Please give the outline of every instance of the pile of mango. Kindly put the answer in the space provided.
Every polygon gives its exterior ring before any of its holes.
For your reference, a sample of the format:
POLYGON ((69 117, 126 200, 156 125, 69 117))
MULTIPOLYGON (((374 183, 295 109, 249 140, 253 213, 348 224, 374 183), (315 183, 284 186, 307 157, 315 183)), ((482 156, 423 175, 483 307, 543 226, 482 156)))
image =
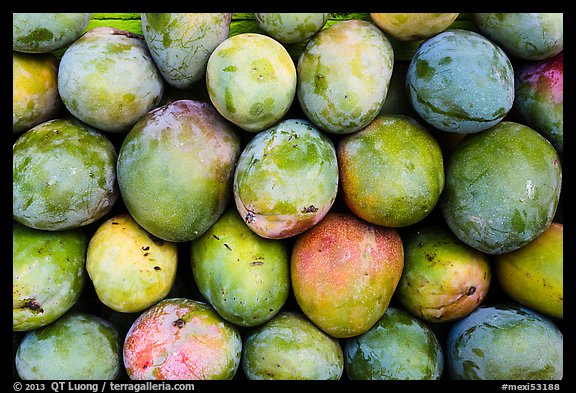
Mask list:
POLYGON ((562 205, 563 121, 563 13, 145 13, 139 14, 13 13, 13 378, 24 380, 563 380, 563 228, 562 205))

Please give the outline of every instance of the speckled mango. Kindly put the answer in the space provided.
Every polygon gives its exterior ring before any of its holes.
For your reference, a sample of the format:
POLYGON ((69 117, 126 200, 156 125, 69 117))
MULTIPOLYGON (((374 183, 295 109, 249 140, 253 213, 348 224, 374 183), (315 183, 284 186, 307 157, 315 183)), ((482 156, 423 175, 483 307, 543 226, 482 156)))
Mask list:
POLYGON ((328 19, 330 13, 254 13, 258 25, 264 32, 283 44, 291 44, 303 42, 309 39, 324 27, 328 19))
POLYGON ((63 315, 76 303, 84 288, 86 279, 85 264, 85 257, 88 241, 84 232, 78 229, 74 229, 58 231, 46 231, 34 229, 14 222, 12 231, 13 246, 13 331, 29 331, 50 324, 63 315))
POLYGON ((337 147, 337 153, 342 194, 344 201, 353 213, 370 223, 390 227, 404 227, 417 223, 426 217, 435 207, 444 187, 444 168, 441 148, 427 129, 411 117, 400 115, 390 115, 380 114, 364 129, 341 138, 337 147))
POLYGON ((157 68, 142 36, 110 27, 97 27, 88 31, 67 48, 61 58, 58 73, 58 85, 60 97, 68 110, 78 119, 102 131, 123 133, 128 131, 138 120, 160 102, 164 89, 164 81, 157 68))
POLYGON ((282 240, 263 238, 254 233, 247 225, 236 209, 230 208, 199 238, 192 241, 190 247, 190 261, 195 284, 201 293, 223 318, 239 326, 254 326, 264 323, 278 313, 288 298, 290 290, 290 275, 289 271, 290 249, 288 243, 282 240))
POLYGON ((514 94, 514 71, 510 60, 502 49, 483 36, 473 31, 458 29, 448 29, 426 40, 419 46, 411 60, 406 77, 406 87, 410 101, 415 110, 426 122, 443 131, 463 133, 476 133, 495 125, 505 117, 513 106, 514 94))
POLYGON ((454 234, 465 243, 483 252, 490 254, 499 254, 517 249, 538 237, 551 224, 557 208, 562 184, 562 168, 557 152, 547 139, 531 128, 515 122, 505 121, 481 133, 467 135, 453 150, 446 163, 446 181, 445 190, 440 199, 439 203, 444 219, 454 234))
POLYGON ((530 309, 511 303, 498 303, 481 306, 466 317, 454 323, 449 330, 446 342, 446 358, 448 377, 453 380, 559 380, 563 378, 563 354, 564 350, 563 335, 557 326, 548 318, 530 309))
POLYGON ((519 303, 538 312, 554 318, 563 318, 563 300, 564 296, 563 285, 564 262, 563 255, 563 224, 553 222, 542 234, 529 243, 518 249, 508 253, 500 254, 495 257, 495 274, 499 284, 506 294, 519 303))
POLYGON ((71 117, 46 121, 21 134, 13 145, 13 218, 18 222, 37 229, 48 230, 56 230, 69 229, 87 225, 99 219, 109 212, 120 196, 116 181, 116 166, 117 154, 114 145, 103 133, 71 117))
POLYGON ((231 196, 233 172, 237 158, 240 153, 240 139, 234 126, 223 118, 210 103, 188 100, 177 100, 149 112, 133 126, 123 141, 118 157, 117 171, 120 193, 129 212, 138 224, 153 235, 167 241, 179 242, 190 241, 202 235, 218 218, 224 211, 231 196))
POLYGON ((439 225, 422 224, 414 228, 403 236, 405 257, 403 272, 395 294, 396 298, 403 307, 417 317, 428 322, 438 323, 454 321, 467 315, 479 306, 488 294, 491 285, 492 271, 490 260, 487 255, 460 241, 447 227, 439 225))
POLYGON ((92 13, 13 13, 13 50, 16 51, 30 53, 46 53, 61 49, 72 43, 83 34, 89 23, 92 17, 92 13))
POLYGON ((259 133, 246 145, 239 158, 234 175, 233 189, 235 202, 238 212, 252 230, 262 237, 273 239, 280 239, 295 236, 317 224, 331 208, 336 198, 338 190, 338 167, 336 150, 331 140, 308 121, 303 119, 287 119, 259 133))
POLYGON ((50 325, 28 332, 21 341, 16 354, 16 365, 19 376, 24 380, 114 380, 120 375, 122 364, 122 339, 116 327, 109 322, 95 315, 81 312, 70 311, 50 325))
POLYGON ((300 308, 309 319, 326 333, 337 338, 344 338, 362 334, 372 327, 384 314, 401 277, 404 261, 404 254, 402 241, 397 230, 368 223, 349 213, 330 212, 317 225, 298 236, 294 244, 291 257, 291 278, 294 296, 300 308))
POLYGON ((218 45, 209 57, 206 70, 206 84, 210 100, 221 115, 244 130, 251 132, 259 132, 273 125, 282 119, 290 108, 295 97, 297 76, 294 62, 284 46, 274 39, 266 35, 257 33, 241 33, 228 38, 218 45))
POLYGON ((12 58, 13 70, 13 134, 19 134, 43 122, 58 117, 63 106, 58 91, 57 81, 58 63, 57 57, 53 53, 41 54, 30 54, 13 52, 12 58))
POLYGON ((396 40, 405 41, 413 41, 426 39, 447 29, 454 21, 460 13, 370 13, 371 20, 388 35, 396 40))
POLYGON ((133 323, 126 335, 123 348, 124 366, 129 378, 133 380, 228 380, 233 378, 239 366, 242 349, 242 341, 238 328, 220 317, 218 313, 209 305, 200 301, 184 298, 168 298, 159 302, 142 313, 133 323))
POLYGON ((391 43, 380 29, 370 22, 352 19, 335 23, 317 33, 309 40, 299 58, 297 65, 298 84, 297 89, 297 99, 304 113, 320 130, 336 134, 347 134, 360 130, 370 123, 382 109, 388 90, 394 63, 394 55, 391 43))
POLYGON ((127 213, 121 213, 110 218, 100 224, 90 239, 86 257, 86 269, 99 300, 107 306, 119 312, 132 313, 142 311, 165 297, 170 290, 175 279, 178 259, 176 244, 159 239, 147 232, 127 213))
POLYGON ((555 55, 563 51, 563 13, 475 13, 471 15, 476 26, 481 33, 501 47, 511 57, 526 60, 541 60, 555 55))
POLYGON ((444 370, 444 356, 442 346, 433 330, 420 320, 403 309, 395 307, 388 307, 384 315, 369 330, 364 333, 345 340, 343 347, 346 375, 352 380, 437 380, 441 378, 444 370))
POLYGON ((241 364, 244 373, 249 380, 339 380, 343 373, 344 367, 343 352, 339 341, 323 332, 301 313, 293 311, 282 311, 266 323, 248 331, 244 340, 241 364))
POLYGON ((519 121, 539 132, 549 140, 561 155, 563 154, 563 52, 544 60, 527 62, 517 67, 515 73, 515 99, 513 107, 514 114, 518 117, 519 121))
POLYGON ((172 86, 182 89, 189 88, 196 82, 204 78, 208 59, 214 49, 228 37, 232 13, 141 13, 141 21, 143 34, 148 48, 157 67, 165 80, 172 86))

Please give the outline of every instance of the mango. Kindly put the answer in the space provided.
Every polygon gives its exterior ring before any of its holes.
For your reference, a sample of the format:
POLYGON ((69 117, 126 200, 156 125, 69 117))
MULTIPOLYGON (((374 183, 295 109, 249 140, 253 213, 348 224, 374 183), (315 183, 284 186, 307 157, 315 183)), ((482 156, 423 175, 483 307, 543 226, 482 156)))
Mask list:
POLYGON ((57 78, 59 60, 53 53, 41 54, 30 54, 13 52, 12 58, 13 70, 13 134, 19 134, 39 124, 57 117, 61 112, 63 105, 58 92, 57 78))
POLYGON ((448 333, 446 344, 446 358, 448 377, 454 380, 561 380, 563 376, 563 334, 550 319, 528 308, 522 307, 514 303, 484 304, 464 318, 454 323, 448 333))
POLYGON ((95 27, 85 33, 66 49, 60 60, 58 75, 58 87, 60 96, 65 106, 71 114, 80 120, 102 131, 118 133, 126 133, 140 118, 159 104, 164 91, 164 81, 153 60, 143 36, 110 27, 95 27))
POLYGON ((142 311, 167 296, 175 279, 178 262, 177 247, 175 243, 167 242, 157 238, 146 231, 127 213, 121 213, 109 218, 99 225, 89 241, 86 258, 86 270, 100 301, 107 306, 119 312, 133 313, 142 311))
POLYGON ((142 32, 148 48, 156 66, 168 84, 177 88, 183 89, 191 87, 194 83, 204 78, 208 59, 215 48, 228 37, 232 13, 141 13, 142 32))
POLYGON ((242 347, 241 337, 237 327, 221 318, 211 306, 203 302, 186 298, 165 298, 142 313, 133 323, 126 335, 123 348, 124 365, 129 378, 133 380, 228 380, 233 378, 239 366, 242 347))
POLYGON ((390 227, 404 227, 417 223, 429 215, 436 205, 444 188, 444 168, 442 150, 432 135, 417 121, 407 116, 380 114, 365 128, 350 135, 346 135, 339 140, 337 151, 341 188, 344 202, 354 214, 373 224, 390 227))
POLYGON ((297 98, 304 115, 321 130, 335 134, 349 134, 364 128, 376 117, 384 105, 394 64, 394 55, 391 43, 379 28, 367 21, 352 19, 338 22, 323 29, 313 36, 307 43, 297 62, 297 98))
POLYGON ((280 311, 277 315, 262 325, 253 328, 248 331, 243 342, 241 365, 246 377, 250 380, 339 380, 343 373, 344 367, 343 352, 339 341, 323 332, 301 313, 296 311, 280 311))
POLYGON ((41 230, 63 230, 85 226, 99 220, 112 209, 119 197, 116 173, 117 152, 115 147, 105 134, 72 117, 48 120, 19 135, 13 146, 13 219, 23 224, 41 230))
POLYGON ((343 347, 346 375, 352 380, 437 380, 441 378, 444 370, 444 356, 442 346, 433 330, 419 319, 401 308, 393 307, 388 307, 384 315, 367 331, 359 335, 346 339, 343 347))
POLYGON ((47 231, 34 229, 17 223, 13 223, 12 233, 13 241, 13 331, 29 331, 50 324, 63 315, 76 303, 84 289, 86 280, 85 263, 85 257, 88 241, 85 233, 78 229, 55 231, 47 231))
POLYGON ((211 102, 221 115, 244 130, 251 132, 258 132, 272 126, 283 118, 290 108, 295 97, 297 73, 294 63, 286 49, 282 44, 267 35, 256 33, 241 33, 228 38, 218 45, 209 57, 206 69, 206 84, 211 102))
POLYGON ((564 270, 563 249, 563 224, 552 222, 544 232, 532 241, 517 250, 495 256, 495 273, 499 284, 505 293, 517 302, 538 312, 554 318, 563 318, 563 274, 564 270))
POLYGON ((374 325, 384 314, 401 277, 404 261, 404 254, 402 240, 397 230, 368 223, 349 213, 337 212, 330 212, 318 224, 297 237, 293 247, 291 258, 291 278, 294 296, 303 313, 315 324, 326 333, 337 338, 350 337, 364 333, 374 325))
POLYGON ((447 29, 456 19, 460 13, 370 13, 371 20, 391 38, 401 41, 413 41, 426 39, 447 29))
POLYGON ((61 49, 71 44, 83 34, 92 18, 92 13, 13 13, 13 51, 29 53, 46 53, 61 49))
POLYGON ((282 240, 263 238, 252 231, 234 208, 230 208, 200 237, 190 243, 190 261, 195 284, 201 293, 223 318, 239 326, 254 326, 266 322, 279 312, 284 305, 290 293, 290 276, 289 272, 290 250, 288 243, 282 240))
POLYGON ((93 314, 71 311, 49 325, 27 332, 20 343, 16 355, 16 366, 19 376, 24 380, 114 380, 120 375, 122 364, 122 339, 116 327, 108 321, 93 314))
POLYGON ((520 122, 538 131, 551 142, 561 156, 563 152, 563 53, 543 60, 527 62, 517 67, 515 73, 515 98, 513 110, 520 122))
POLYGON ((231 197, 233 174, 237 158, 240 153, 240 139, 236 128, 222 117, 210 103, 190 100, 176 100, 149 112, 134 125, 124 139, 118 155, 117 172, 119 189, 128 211, 140 226, 153 235, 165 241, 176 242, 190 241, 202 235, 218 218, 224 211, 231 197))
POLYGON ((532 128, 516 122, 505 121, 481 133, 467 135, 453 150, 446 163, 446 183, 445 190, 439 201, 440 208, 445 221, 457 237, 465 243, 483 252, 490 254, 499 254, 512 251, 519 248, 533 240, 543 232, 552 222, 559 200, 562 182, 562 171, 559 156, 550 142, 532 128))
POLYGON ((473 31, 460 29, 448 29, 427 39, 418 47, 411 60, 406 77, 406 86, 410 102, 418 114, 428 123, 436 128, 447 132, 466 133, 476 133, 487 129, 503 120, 513 106, 514 96, 514 70, 510 60, 504 51, 487 38, 473 31))
POLYGON ((563 51, 563 13, 473 13, 472 17, 479 32, 497 44, 512 57, 524 60, 540 60, 554 56, 563 51))
POLYGON ((403 272, 395 296, 401 305, 415 316, 428 322, 437 323, 454 321, 467 315, 479 306, 488 295, 491 283, 492 269, 488 255, 462 242, 445 225, 422 223, 403 236, 405 255, 403 272))
POLYGON ((338 192, 338 167, 336 151, 332 141, 307 120, 289 118, 257 134, 245 146, 238 160, 234 175, 233 189, 235 205, 239 213, 249 227, 260 236, 271 239, 282 239, 295 236, 316 225, 328 212, 334 203, 338 192))
POLYGON ((323 28, 328 20, 329 13, 254 13, 255 18, 259 27, 267 34, 278 41, 283 44, 292 44, 304 42, 308 40, 323 28))

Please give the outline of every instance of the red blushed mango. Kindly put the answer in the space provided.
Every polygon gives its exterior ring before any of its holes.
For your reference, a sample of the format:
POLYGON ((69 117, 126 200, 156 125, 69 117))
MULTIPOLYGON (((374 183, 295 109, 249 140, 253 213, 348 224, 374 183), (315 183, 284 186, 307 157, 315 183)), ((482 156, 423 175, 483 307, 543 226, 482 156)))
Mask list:
POLYGON ((336 212, 329 212, 322 221, 296 239, 291 258, 291 278, 295 297, 300 307, 310 320, 329 335, 338 338, 350 337, 363 333, 373 326, 384 313, 397 286, 403 269, 404 257, 402 241, 397 230, 368 223, 351 214, 336 212))

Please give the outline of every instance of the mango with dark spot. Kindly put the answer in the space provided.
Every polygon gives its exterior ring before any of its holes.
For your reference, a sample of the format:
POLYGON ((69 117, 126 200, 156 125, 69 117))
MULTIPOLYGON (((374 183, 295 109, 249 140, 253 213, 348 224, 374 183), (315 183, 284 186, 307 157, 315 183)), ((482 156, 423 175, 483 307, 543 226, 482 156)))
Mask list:
POLYGON ((247 332, 243 344, 241 363, 244 373, 249 380, 339 380, 343 373, 344 367, 343 352, 339 341, 325 333, 312 323, 305 315, 295 311, 281 311, 270 320, 262 325, 253 328, 247 332))
POLYGON ((238 328, 224 319, 208 304, 201 301, 184 298, 166 298, 144 311, 134 322, 126 334, 123 349, 124 366, 129 378, 133 380, 228 380, 233 378, 239 366, 242 349, 242 342, 238 328))
POLYGON ((448 333, 446 344, 446 358, 448 377, 454 380, 561 380, 563 376, 563 358, 564 346, 562 333, 553 321, 537 312, 513 303, 496 303, 498 304, 482 305, 467 316, 453 324, 448 333))
POLYGON ((177 248, 175 243, 163 241, 155 237, 142 228, 128 213, 121 213, 109 218, 100 224, 90 239, 86 256, 86 269, 98 297, 102 303, 116 311, 127 313, 139 312, 144 310, 165 297, 170 291, 175 279, 178 261, 177 248))
POLYGON ((234 175, 233 191, 236 208, 250 228, 260 236, 271 239, 281 239, 295 236, 317 224, 331 208, 337 196, 339 176, 336 150, 331 140, 306 119, 286 119, 275 125, 261 132, 248 142, 239 158, 234 175))
POLYGON ((445 221, 457 237, 465 243, 483 252, 490 254, 499 254, 517 249, 533 240, 549 226, 553 219, 559 200, 562 183, 562 170, 558 154, 549 141, 536 131, 522 124, 506 121, 480 133, 467 135, 453 150, 446 163, 446 186, 439 203, 445 221))
POLYGON ((393 307, 388 307, 385 313, 376 324, 364 333, 347 339, 343 345, 346 375, 352 380, 439 380, 444 372, 444 356, 442 346, 433 330, 419 319, 401 308, 393 307))
POLYGON ((125 133, 144 115, 158 105, 164 92, 164 81, 154 62, 143 36, 110 27, 96 27, 88 31, 67 48, 60 60, 58 76, 58 87, 61 98, 67 109, 78 119, 94 127, 107 132, 125 133))
POLYGON ((254 326, 264 323, 278 313, 285 303, 289 295, 290 289, 289 263, 290 249, 285 241, 260 237, 250 229, 236 209, 230 208, 200 237, 192 241, 190 247, 190 261, 195 284, 200 292, 223 318, 239 326, 254 326))
POLYGON ((491 284, 492 270, 488 255, 462 242, 444 225, 423 224, 412 228, 404 237, 405 260, 402 275, 395 296, 402 305, 415 316, 429 322, 438 323, 454 321, 467 315, 479 306, 487 295, 491 284))
POLYGON ((373 326, 384 314, 401 277, 404 261, 404 254, 402 241, 397 230, 368 223, 349 213, 329 212, 320 223, 298 236, 293 248, 291 258, 291 276, 293 291, 296 301, 306 316, 321 329, 333 337, 343 338, 362 334, 373 326))
POLYGON ((214 49, 228 37, 232 13, 141 13, 142 30, 147 46, 157 67, 165 80, 172 86, 182 89, 189 88, 196 82, 205 77, 207 61, 214 49))
POLYGON ((514 94, 514 70, 510 61, 504 51, 482 35, 472 31, 459 29, 448 29, 427 39, 418 48, 411 59, 406 76, 406 87, 411 104, 419 115, 431 125, 440 130, 459 133, 476 133, 495 125, 505 117, 513 106, 514 94))
POLYGON ((516 250, 495 256, 495 273, 501 288, 512 298, 519 303, 536 311, 554 318, 563 318, 563 274, 564 270, 563 249, 563 224, 553 222, 543 233, 529 243, 516 250))
POLYGON ((127 208, 132 216, 142 227, 153 235, 167 241, 180 242, 192 240, 202 235, 218 218, 224 211, 231 197, 233 172, 240 150, 240 139, 235 127, 221 116, 210 103, 188 100, 177 100, 151 111, 140 119, 125 137, 118 156, 117 174, 120 191, 127 208))
POLYGON ((86 236, 81 230, 77 229, 54 231, 37 230, 17 223, 13 223, 12 235, 13 239, 13 331, 29 331, 50 324, 63 315, 76 303, 84 288, 86 279, 85 266, 85 255, 88 243, 86 236))
POLYGON ((114 380, 119 376, 122 368, 122 338, 116 326, 101 317, 87 313, 75 311, 71 311, 49 325, 30 331, 23 337, 16 354, 16 366, 19 376, 24 380, 114 380))

